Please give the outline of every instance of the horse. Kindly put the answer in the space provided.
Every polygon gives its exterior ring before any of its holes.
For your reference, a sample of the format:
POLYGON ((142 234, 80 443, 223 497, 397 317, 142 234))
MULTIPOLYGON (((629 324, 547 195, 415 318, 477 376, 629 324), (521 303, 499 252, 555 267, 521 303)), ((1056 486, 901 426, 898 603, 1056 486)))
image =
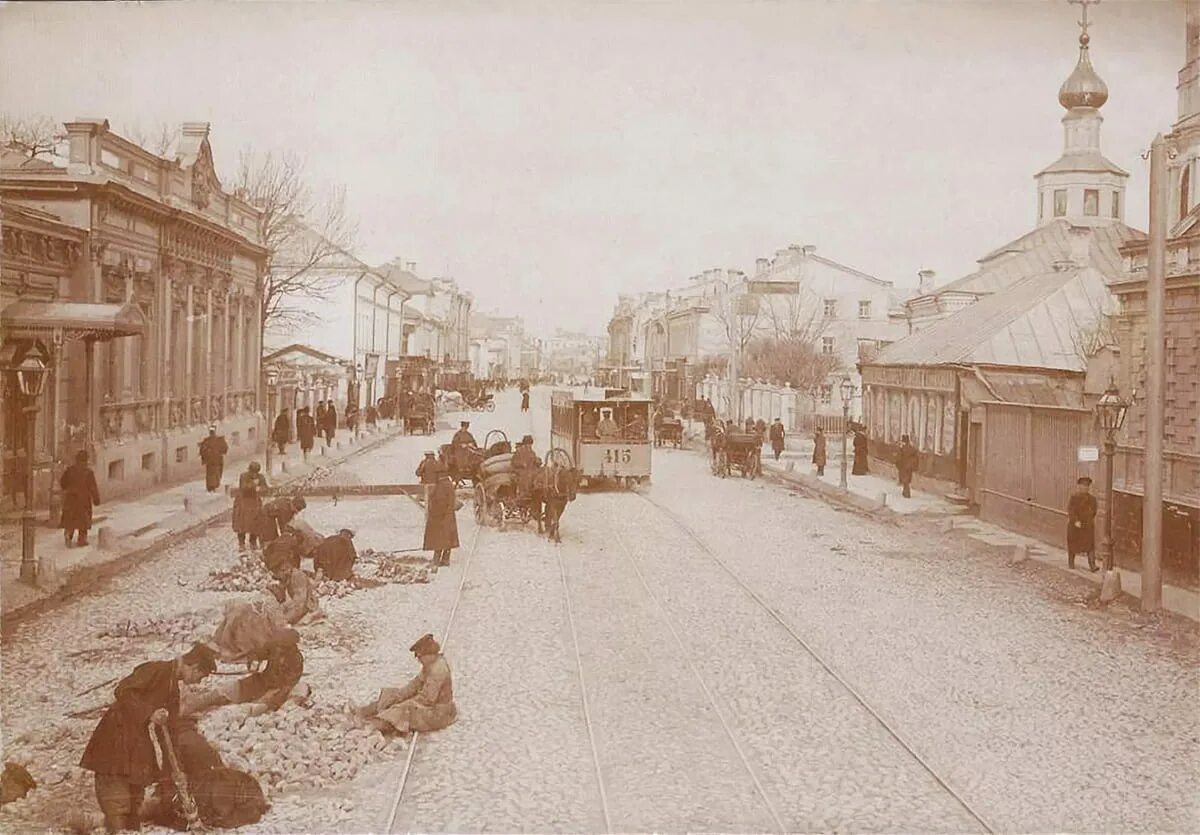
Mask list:
POLYGON ((561 465, 554 460, 539 469, 535 476, 531 504, 538 521, 538 533, 544 533, 555 542, 561 542, 560 519, 567 503, 576 498, 580 475, 577 469, 561 465))

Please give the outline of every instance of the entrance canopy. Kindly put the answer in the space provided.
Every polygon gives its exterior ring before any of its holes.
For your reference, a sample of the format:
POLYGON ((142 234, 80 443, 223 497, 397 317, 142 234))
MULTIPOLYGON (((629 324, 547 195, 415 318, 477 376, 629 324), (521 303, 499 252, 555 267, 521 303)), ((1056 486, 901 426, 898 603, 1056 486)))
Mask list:
POLYGON ((0 311, 0 332, 5 336, 25 336, 50 335, 57 331, 68 337, 97 341, 107 341, 120 337, 142 335, 146 328, 145 317, 135 305, 70 302, 16 302, 0 311))

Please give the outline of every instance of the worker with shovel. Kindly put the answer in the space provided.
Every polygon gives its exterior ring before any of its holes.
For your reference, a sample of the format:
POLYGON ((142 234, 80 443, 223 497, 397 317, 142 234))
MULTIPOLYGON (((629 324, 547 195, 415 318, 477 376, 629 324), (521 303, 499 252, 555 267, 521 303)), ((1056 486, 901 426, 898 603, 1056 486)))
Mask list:
POLYGON ((145 788, 154 783, 162 776, 148 725, 162 727, 179 715, 180 683, 196 684, 216 670, 216 657, 212 650, 203 644, 195 644, 188 652, 174 659, 142 663, 115 687, 115 701, 106 711, 94 731, 80 762, 81 767, 94 772, 96 796, 104 816, 106 830, 110 833, 139 829, 145 788))

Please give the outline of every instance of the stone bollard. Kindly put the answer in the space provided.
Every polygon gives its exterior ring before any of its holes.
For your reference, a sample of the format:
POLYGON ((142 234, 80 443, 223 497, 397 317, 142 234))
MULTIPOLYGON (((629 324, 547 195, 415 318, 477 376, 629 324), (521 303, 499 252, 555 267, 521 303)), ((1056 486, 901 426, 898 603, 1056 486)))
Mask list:
POLYGON ((888 494, 885 492, 880 492, 877 498, 877 502, 878 506, 882 509, 887 507, 888 494))
POLYGON ((785 469, 788 474, 793 473, 795 469, 795 461, 790 460, 785 463, 785 469))
POLYGON ((943 533, 951 533, 955 528, 955 520, 952 518, 948 518, 943 521, 943 525, 942 527, 943 533))
MULTIPOLYGON (((112 550, 115 545, 115 536, 113 530, 110 526, 100 526, 97 531, 98 548, 101 550, 112 550)), ((187 501, 185 498, 185 510, 187 501)))
POLYGON ((1121 584, 1121 576, 1119 570, 1114 569, 1105 571, 1103 576, 1100 597, 1100 603, 1106 604, 1111 602, 1121 595, 1122 591, 1121 584))
POLYGON ((1029 558, 1029 550, 1027 545, 1023 544, 1019 544, 1011 547, 1010 552, 1010 564, 1017 565, 1026 562, 1029 558))
POLYGON ((336 449, 341 450, 342 448, 342 442, 339 440, 335 442, 336 446, 336 449))
POLYGON ((289 472, 288 462, 285 460, 280 460, 280 472, 285 474, 289 472))
POLYGON ((319 447, 319 453, 322 457, 326 455, 326 447, 322 446, 323 447, 319 447))
POLYGON ((37 584, 40 588, 53 590, 58 588, 60 584, 58 558, 53 556, 39 556, 37 562, 37 584))
POLYGON ((193 512, 193 502, 191 497, 185 496, 183 499, 183 508, 185 512, 193 512))

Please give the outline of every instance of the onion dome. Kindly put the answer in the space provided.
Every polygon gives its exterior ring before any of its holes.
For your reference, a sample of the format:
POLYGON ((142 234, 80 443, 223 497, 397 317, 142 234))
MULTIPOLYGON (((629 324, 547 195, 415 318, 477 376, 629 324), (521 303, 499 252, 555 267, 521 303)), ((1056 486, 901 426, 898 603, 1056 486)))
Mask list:
POLYGON ((1080 47, 1079 58, 1076 67, 1061 87, 1057 98, 1063 107, 1069 110, 1076 108, 1100 108, 1108 99, 1108 87, 1094 70, 1089 57, 1089 46, 1090 37, 1085 30, 1079 37, 1080 47))

